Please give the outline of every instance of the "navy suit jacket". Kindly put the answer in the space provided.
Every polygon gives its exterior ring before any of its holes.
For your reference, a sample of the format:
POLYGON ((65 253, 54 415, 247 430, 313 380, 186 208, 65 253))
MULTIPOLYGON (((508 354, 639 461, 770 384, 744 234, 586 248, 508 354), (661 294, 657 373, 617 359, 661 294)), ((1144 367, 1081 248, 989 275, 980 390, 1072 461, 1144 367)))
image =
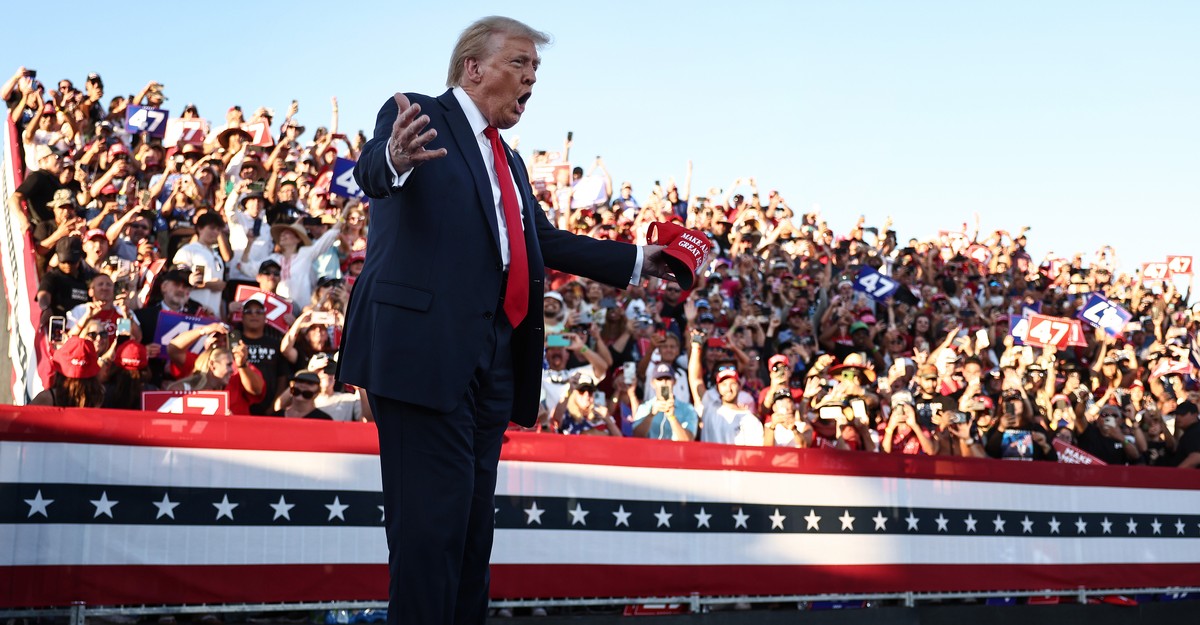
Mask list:
MULTIPOLYGON (((411 102, 419 105, 438 135, 426 149, 447 148, 448 156, 416 166, 401 188, 393 188, 386 147, 399 109, 392 98, 379 111, 374 137, 365 144, 353 175, 371 201, 369 240, 365 264, 352 292, 342 341, 338 378, 375 394, 443 412, 451 411, 464 397, 497 313, 503 280, 495 204, 479 145, 455 96, 450 90, 436 98, 414 93, 405 94, 411 102)), ((509 278, 530 280, 528 316, 514 331, 512 345, 515 383, 512 421, 529 427, 536 421, 543 357, 542 301, 545 266, 619 287, 627 287, 637 258, 635 246, 574 235, 554 228, 534 200, 523 160, 506 147, 508 162, 523 200, 524 231, 530 275, 509 278)))

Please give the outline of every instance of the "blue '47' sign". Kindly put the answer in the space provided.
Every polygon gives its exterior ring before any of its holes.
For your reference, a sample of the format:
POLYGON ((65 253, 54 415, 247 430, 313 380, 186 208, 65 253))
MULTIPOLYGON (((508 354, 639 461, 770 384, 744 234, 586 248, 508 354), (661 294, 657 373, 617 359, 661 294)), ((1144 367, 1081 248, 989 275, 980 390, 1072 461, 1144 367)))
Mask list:
POLYGON ((1101 327, 1109 336, 1117 336, 1121 334, 1125 325, 1132 319, 1132 314, 1116 303, 1096 293, 1090 293, 1085 305, 1077 314, 1078 318, 1096 327, 1101 327))
POLYGON ((146 131, 150 136, 162 138, 166 132, 169 111, 150 107, 133 105, 128 107, 125 122, 125 130, 131 134, 137 134, 146 131))
POLYGON ((349 159, 339 157, 335 164, 332 179, 330 185, 330 191, 335 194, 350 198, 360 198, 364 195, 361 189, 355 180, 353 173, 356 161, 349 159))
POLYGON ((865 293, 875 301, 884 301, 897 290, 899 283, 868 266, 864 266, 860 270, 854 282, 854 289, 865 293))

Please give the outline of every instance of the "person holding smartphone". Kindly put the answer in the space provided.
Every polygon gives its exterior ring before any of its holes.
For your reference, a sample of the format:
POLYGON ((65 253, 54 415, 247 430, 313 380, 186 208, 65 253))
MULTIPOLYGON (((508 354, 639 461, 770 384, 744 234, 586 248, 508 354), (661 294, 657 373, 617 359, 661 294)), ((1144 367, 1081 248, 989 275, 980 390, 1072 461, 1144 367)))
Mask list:
POLYGON ((679 400, 676 391, 676 373, 673 367, 665 362, 660 362, 653 367, 651 379, 652 398, 639 406, 634 416, 633 436, 661 440, 694 441, 698 435, 699 423, 698 415, 691 404, 679 400))

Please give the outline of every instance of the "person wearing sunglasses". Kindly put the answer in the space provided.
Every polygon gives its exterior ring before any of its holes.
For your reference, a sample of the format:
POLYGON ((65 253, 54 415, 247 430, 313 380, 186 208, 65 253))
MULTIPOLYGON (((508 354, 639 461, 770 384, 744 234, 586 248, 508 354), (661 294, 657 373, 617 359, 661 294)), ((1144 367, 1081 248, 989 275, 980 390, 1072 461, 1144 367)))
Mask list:
POLYGON ((569 391, 556 407, 553 418, 558 425, 556 429, 561 434, 580 435, 622 436, 620 428, 606 410, 604 406, 597 406, 596 399, 598 381, 586 372, 573 375, 569 391))
POLYGON ((308 370, 300 370, 291 377, 288 388, 284 390, 276 401, 277 414, 286 418, 299 418, 333 420, 332 416, 315 406, 315 400, 320 391, 320 380, 317 374, 308 370))

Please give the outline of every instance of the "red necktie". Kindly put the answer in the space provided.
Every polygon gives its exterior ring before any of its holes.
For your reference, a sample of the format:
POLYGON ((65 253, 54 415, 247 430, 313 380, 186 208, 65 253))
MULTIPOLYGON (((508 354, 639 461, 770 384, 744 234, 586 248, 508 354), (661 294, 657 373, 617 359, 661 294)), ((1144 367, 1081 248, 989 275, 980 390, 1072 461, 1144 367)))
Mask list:
POLYGON ((484 131, 485 136, 490 140, 496 174, 498 178, 510 252, 508 278, 503 308, 511 324, 515 329, 527 315, 529 300, 529 270, 520 209, 508 165, 505 151, 496 128, 489 126, 484 131))

